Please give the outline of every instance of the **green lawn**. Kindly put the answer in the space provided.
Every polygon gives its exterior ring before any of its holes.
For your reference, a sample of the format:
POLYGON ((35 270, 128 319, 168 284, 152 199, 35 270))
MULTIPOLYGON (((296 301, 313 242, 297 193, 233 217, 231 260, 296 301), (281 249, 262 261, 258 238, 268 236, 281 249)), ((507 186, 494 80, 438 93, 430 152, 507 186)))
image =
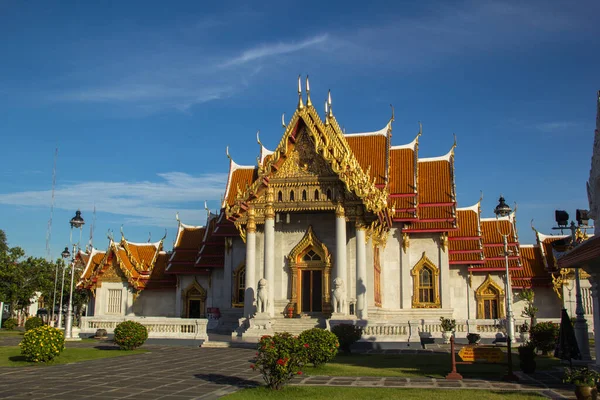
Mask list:
MULTIPOLYGON (((303 368, 304 373, 310 375, 351 376, 413 377, 423 376, 439 378, 445 377, 450 370, 450 354, 420 354, 386 355, 339 355, 331 362, 323 366, 316 368, 309 366, 303 368)), ((473 364, 471 365, 458 365, 457 370, 466 378, 482 378, 486 379, 502 377, 506 371, 506 364, 473 364)), ((560 365, 560 361, 556 358, 537 356, 536 361, 538 370, 549 369, 560 365)), ((519 370, 518 355, 513 355, 514 370, 519 370)))
POLYGON ((484 390, 445 390, 381 388, 361 388, 309 386, 290 386, 278 391, 261 388, 245 389, 222 398, 229 400, 236 400, 295 399, 310 399, 339 400, 366 399, 372 400, 389 399, 423 399, 430 400, 434 398, 438 400, 471 400, 475 397, 481 399, 500 400, 504 399, 511 400, 538 400, 545 397, 534 393, 496 392, 484 390))
POLYGON ((124 356, 136 354, 146 353, 148 350, 139 349, 131 351, 126 351, 115 349, 103 350, 95 348, 67 348, 55 359, 48 363, 34 363, 26 361, 20 352, 20 348, 16 346, 0 347, 0 367, 16 367, 36 365, 49 365, 64 364, 89 360, 105 358, 124 356))

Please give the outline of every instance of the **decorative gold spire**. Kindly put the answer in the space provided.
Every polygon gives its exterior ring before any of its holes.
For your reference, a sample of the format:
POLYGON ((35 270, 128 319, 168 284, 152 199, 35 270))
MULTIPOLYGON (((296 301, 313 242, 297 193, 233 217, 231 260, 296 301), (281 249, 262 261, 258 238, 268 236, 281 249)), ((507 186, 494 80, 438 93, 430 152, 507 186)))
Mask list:
POLYGON ((283 113, 281 119, 282 127, 285 128, 287 127, 285 123, 285 113, 283 113))
POLYGON ((333 116, 332 111, 332 103, 331 94, 331 90, 328 90, 328 97, 327 101, 328 107, 328 116, 331 117, 333 116))
POLYGON ((306 79, 306 83, 307 101, 307 107, 311 107, 312 105, 312 103, 310 97, 310 89, 309 80, 309 76, 307 75, 306 79))
POLYGON ((229 147, 227 144, 226 151, 226 155, 229 160, 232 161, 232 159, 229 153, 229 147))
POLYGON ((304 107, 303 101, 302 98, 302 94, 301 79, 301 75, 299 75, 298 78, 298 98, 299 96, 298 105, 297 109, 303 109, 304 107))
POLYGON ((329 116, 328 113, 329 113, 328 106, 328 102, 326 99, 325 104, 325 125, 327 125, 329 124, 328 117, 329 116))
POLYGON ((394 122, 395 120, 395 113, 394 108, 392 104, 390 104, 391 109, 392 113, 391 115, 390 122, 394 122))

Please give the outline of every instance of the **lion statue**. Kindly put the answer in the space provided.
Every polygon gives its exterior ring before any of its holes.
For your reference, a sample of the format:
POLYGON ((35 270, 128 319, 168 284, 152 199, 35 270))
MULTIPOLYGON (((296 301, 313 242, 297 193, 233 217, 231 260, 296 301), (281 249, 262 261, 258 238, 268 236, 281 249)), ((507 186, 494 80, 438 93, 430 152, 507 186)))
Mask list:
POLYGON ((335 278, 333 282, 334 289, 332 291, 332 304, 334 313, 344 313, 345 307, 345 295, 343 287, 343 280, 340 278, 335 278))
POLYGON ((258 283, 258 287, 256 304, 257 308, 257 313, 263 313, 268 312, 269 303, 268 298, 268 282, 265 278, 261 278, 258 283))

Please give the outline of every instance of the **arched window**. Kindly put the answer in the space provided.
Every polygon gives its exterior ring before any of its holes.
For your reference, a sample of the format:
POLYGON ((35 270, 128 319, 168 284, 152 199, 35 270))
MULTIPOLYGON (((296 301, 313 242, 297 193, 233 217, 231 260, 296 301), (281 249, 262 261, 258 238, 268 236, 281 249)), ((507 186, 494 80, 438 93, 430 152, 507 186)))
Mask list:
POLYGON ((315 189, 314 196, 314 200, 319 200, 319 190, 317 189, 315 189))
POLYGON ((504 317, 504 291, 498 284, 493 281, 490 275, 488 276, 481 286, 476 290, 477 310, 477 319, 499 319, 504 317))
POLYGON ((306 201, 307 199, 307 194, 306 190, 303 190, 302 195, 302 201, 306 201))
POLYGON ((441 307, 439 292, 439 269, 426 256, 424 252, 421 258, 414 267, 411 273, 413 277, 413 308, 437 308, 441 307))
POLYGON ((278 194, 278 201, 283 201, 283 195, 281 191, 279 191, 278 194))
POLYGON ((233 274, 232 307, 244 307, 245 282, 245 260, 237 267, 233 274))
POLYGON ((294 201, 295 199, 295 194, 293 190, 290 193, 290 201, 294 201))
POLYGON ((321 259, 321 257, 312 249, 306 253, 303 257, 302 260, 305 261, 320 261, 321 259))

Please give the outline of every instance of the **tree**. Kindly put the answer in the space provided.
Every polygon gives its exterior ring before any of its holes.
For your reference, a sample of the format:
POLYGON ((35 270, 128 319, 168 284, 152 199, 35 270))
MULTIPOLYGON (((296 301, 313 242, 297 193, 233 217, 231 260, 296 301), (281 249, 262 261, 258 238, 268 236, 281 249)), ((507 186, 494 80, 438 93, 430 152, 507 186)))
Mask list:
POLYGON ((535 317, 539 309, 533 305, 534 303, 534 298, 535 294, 532 289, 523 289, 519 295, 520 299, 525 301, 526 303, 521 315, 524 317, 530 317, 530 327, 534 327, 535 317))
POLYGON ((0 229, 0 252, 4 252, 8 251, 8 247, 6 235, 4 231, 0 229))

